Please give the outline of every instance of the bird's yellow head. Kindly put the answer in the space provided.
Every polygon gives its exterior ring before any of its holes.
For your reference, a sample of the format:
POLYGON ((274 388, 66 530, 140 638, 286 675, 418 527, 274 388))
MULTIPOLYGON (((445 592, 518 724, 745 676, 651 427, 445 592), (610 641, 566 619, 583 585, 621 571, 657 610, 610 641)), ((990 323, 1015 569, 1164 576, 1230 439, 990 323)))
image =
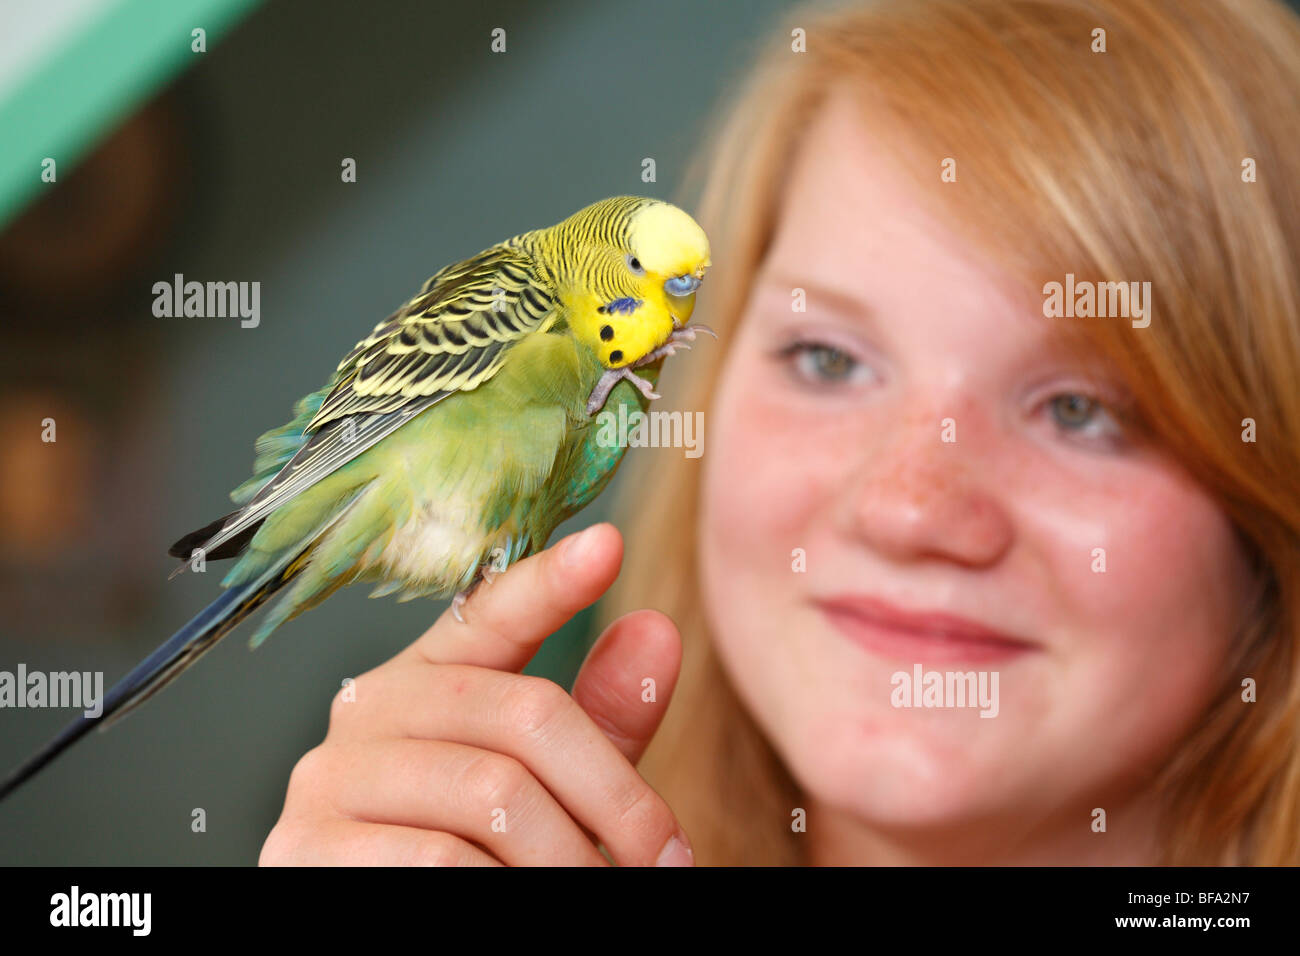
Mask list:
POLYGON ((569 324, 577 338, 593 350, 603 366, 617 369, 634 363, 665 343, 675 328, 684 327, 693 312, 697 288, 711 262, 708 238, 692 217, 674 205, 659 200, 617 196, 585 208, 555 228, 562 236, 560 247, 572 249, 571 267, 561 279, 561 294, 567 307, 569 324))

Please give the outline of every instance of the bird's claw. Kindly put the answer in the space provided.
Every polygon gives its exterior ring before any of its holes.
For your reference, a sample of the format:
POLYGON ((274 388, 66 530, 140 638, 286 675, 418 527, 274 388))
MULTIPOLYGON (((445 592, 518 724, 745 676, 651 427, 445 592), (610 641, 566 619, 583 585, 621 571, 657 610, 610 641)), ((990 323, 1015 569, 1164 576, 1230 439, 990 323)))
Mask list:
POLYGON ((606 369, 593 389, 586 406, 587 415, 594 415, 604 404, 613 388, 619 381, 626 380, 632 384, 650 401, 661 397, 649 382, 634 373, 628 365, 615 369, 606 369))
POLYGON ((674 356, 677 350, 689 350, 691 346, 686 343, 695 341, 697 332, 703 332, 716 338, 716 333, 704 324, 675 329, 671 332, 666 342, 658 348, 644 356, 632 365, 633 368, 639 368, 653 363, 666 356, 674 356))
POLYGON ((488 556, 488 561, 481 565, 479 575, 484 582, 491 584, 497 575, 501 574, 506 570, 505 563, 505 552, 503 548, 497 547, 492 549, 488 556))
POLYGON ((661 397, 654 389, 652 384, 646 380, 636 375, 629 370, 625 370, 626 372, 624 378, 630 382, 649 400, 655 400, 661 397))
POLYGON ((674 342, 670 341, 642 358, 632 365, 635 369, 652 363, 663 357, 675 355, 677 350, 690 350, 690 345, 680 342, 674 342))
POLYGON ((677 350, 689 350, 690 346, 685 343, 694 341, 698 331, 717 338, 716 332, 706 326, 697 324, 687 327, 674 329, 664 344, 630 365, 614 369, 606 369, 593 389, 587 403, 586 410, 589 416, 594 415, 604 404, 613 388, 619 381, 626 380, 633 384, 648 400, 655 400, 661 397, 654 389, 651 383, 637 375, 632 370, 652 364, 664 357, 674 355, 677 350))
POLYGON ((461 610, 479 584, 484 582, 491 584, 494 578, 505 571, 505 550, 497 546, 490 552, 487 561, 480 565, 474 578, 468 587, 456 593, 451 602, 451 612, 458 622, 465 623, 461 610))

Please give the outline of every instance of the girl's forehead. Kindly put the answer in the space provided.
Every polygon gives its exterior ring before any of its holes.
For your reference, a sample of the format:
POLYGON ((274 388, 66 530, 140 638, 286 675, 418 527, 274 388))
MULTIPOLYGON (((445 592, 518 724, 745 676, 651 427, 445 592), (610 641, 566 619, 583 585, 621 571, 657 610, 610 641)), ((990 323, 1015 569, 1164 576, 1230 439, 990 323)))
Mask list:
POLYGON ((918 265, 934 272, 940 260, 970 260, 977 265, 978 251, 956 228, 952 216, 944 213, 940 167, 937 158, 933 165, 933 184, 913 166, 913 151, 903 148, 903 132, 883 114, 865 109, 857 99, 842 91, 834 91, 808 116, 806 130, 794 139, 789 164, 781 182, 772 241, 784 259, 810 258, 809 269, 826 260, 860 259, 865 254, 872 256, 863 266, 903 245, 913 260, 919 253, 936 262, 918 265))
MULTIPOLYGON (((849 291, 871 285, 879 296, 886 287, 920 298, 961 287, 964 301, 1026 297, 1023 280, 1011 280, 970 236, 970 230, 958 230, 951 219, 945 220, 917 181, 888 150, 888 142, 872 140, 862 117, 842 101, 830 101, 811 121, 807 137, 802 138, 783 184, 762 271, 778 274, 780 282, 797 278, 849 291)), ((941 188, 936 164, 935 189, 941 188)))

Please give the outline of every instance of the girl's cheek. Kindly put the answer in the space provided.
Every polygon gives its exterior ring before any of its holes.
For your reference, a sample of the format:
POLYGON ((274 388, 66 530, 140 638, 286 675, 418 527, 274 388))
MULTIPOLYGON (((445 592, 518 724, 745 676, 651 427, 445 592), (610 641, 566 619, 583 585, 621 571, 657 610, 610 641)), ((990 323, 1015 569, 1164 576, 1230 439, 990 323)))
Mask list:
MULTIPOLYGON (((729 376, 713 408, 712 441, 705 453, 707 509, 734 539, 758 542, 765 548, 785 547, 787 537, 798 532, 819 501, 825 500, 836 480, 836 445, 815 422, 789 408, 772 395, 773 384, 766 384, 750 363, 744 363, 743 374, 729 376)), ((743 560, 742 552, 733 556, 743 560)))
POLYGON ((1236 610, 1234 602, 1243 585, 1244 560, 1227 520, 1204 492, 1180 479, 1162 464, 1150 461, 1102 463, 1087 475, 1026 476, 1017 510, 1022 540, 1039 543, 1036 549, 1053 572, 1045 578, 1052 592, 1046 595, 1056 614, 1087 625, 1101 644, 1123 643, 1128 661, 1143 653, 1166 653, 1171 630, 1183 631, 1180 642, 1205 640, 1210 633, 1227 639, 1236 610))

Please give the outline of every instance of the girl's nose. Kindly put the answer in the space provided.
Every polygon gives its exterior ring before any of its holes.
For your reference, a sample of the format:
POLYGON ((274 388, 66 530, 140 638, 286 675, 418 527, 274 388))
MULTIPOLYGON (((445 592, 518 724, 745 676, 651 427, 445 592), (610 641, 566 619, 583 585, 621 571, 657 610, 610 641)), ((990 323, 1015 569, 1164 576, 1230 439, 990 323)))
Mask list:
POLYGON ((940 414, 913 415, 897 423, 888 434, 871 443, 870 451, 862 456, 845 501, 844 517, 848 531, 882 554, 899 561, 941 559, 973 568, 995 564, 1009 548, 1014 536, 1013 522, 1004 502, 1013 489, 998 485, 986 469, 981 469, 976 436, 961 434, 961 421, 946 428, 940 414), (958 440, 945 441, 945 434, 958 440))

